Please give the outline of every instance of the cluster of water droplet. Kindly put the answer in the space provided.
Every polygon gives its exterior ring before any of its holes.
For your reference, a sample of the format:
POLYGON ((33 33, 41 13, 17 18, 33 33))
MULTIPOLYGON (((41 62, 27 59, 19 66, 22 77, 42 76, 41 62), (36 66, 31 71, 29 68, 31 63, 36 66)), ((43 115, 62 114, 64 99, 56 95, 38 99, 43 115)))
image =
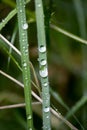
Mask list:
POLYGON ((48 83, 46 82, 42 85, 45 87, 49 86, 48 85, 48 83))

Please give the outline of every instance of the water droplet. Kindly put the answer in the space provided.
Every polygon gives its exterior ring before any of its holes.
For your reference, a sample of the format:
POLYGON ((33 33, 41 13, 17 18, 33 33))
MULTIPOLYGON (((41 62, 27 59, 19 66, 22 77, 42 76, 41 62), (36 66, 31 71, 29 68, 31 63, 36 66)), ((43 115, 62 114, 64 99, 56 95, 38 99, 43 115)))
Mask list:
POLYGON ((39 50, 41 53, 46 52, 46 47, 42 45, 41 45, 39 49, 39 50))
POLYGON ((3 24, 5 21, 3 18, 2 20, 3 24))
POLYGON ((23 36, 26 34, 22 33, 23 36))
POLYGON ((59 116, 61 116, 61 113, 58 113, 59 116))
POLYGON ((38 4, 38 7, 41 7, 41 4, 38 4))
POLYGON ((29 130, 32 130, 32 128, 29 128, 29 130))
POLYGON ((24 42, 26 40, 23 39, 22 41, 24 42))
MULTIPOLYGON (((25 46, 22 46, 23 49, 25 49, 25 46)), ((24 41, 24 40, 23 39, 23 41, 24 41)))
POLYGON ((42 65, 46 65, 47 61, 45 60, 41 60, 40 64, 42 65))
POLYGON ((45 84, 44 82, 44 87, 48 86, 48 85, 47 81, 45 84))
POLYGON ((24 26, 22 26, 24 30, 28 29, 28 24, 26 23, 24 24, 22 25, 24 26))
POLYGON ((25 67, 28 65, 25 63, 22 65, 25 67))
POLYGON ((45 117, 48 119, 49 117, 50 116, 45 117))
POLYGON ((27 119, 30 120, 32 117, 30 114, 27 119))
POLYGON ((40 70, 40 72, 39 72, 41 77, 43 77, 43 78, 48 76, 48 72, 47 68, 42 69, 44 70, 40 70))
POLYGON ((49 112, 50 108, 49 107, 45 107, 44 110, 44 112, 49 112))
POLYGON ((22 12, 22 10, 19 11, 22 12))

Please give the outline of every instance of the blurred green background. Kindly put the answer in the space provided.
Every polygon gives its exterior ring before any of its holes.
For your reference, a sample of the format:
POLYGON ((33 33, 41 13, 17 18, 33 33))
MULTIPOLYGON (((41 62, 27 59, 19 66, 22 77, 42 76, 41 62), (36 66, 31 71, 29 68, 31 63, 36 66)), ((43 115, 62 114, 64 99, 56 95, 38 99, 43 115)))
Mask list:
MULTIPOLYGON (((50 27, 50 25, 55 25, 80 37, 86 40, 87 34, 87 0, 43 0, 45 19, 45 25, 47 44, 48 65, 49 71, 49 78, 51 97, 51 106, 56 109, 65 117, 70 111, 73 106, 77 109, 74 114, 73 111, 68 119, 68 120, 80 130, 87 130, 87 106, 86 99, 81 97, 87 97, 87 45, 81 43, 73 39, 68 37, 61 33, 50 27), (79 100, 79 105, 77 108, 76 104, 79 100), (59 97, 65 102, 60 101, 59 97)), ((31 0, 26 7, 27 21, 29 24, 28 34, 29 38, 29 51, 30 59, 35 69, 39 81, 39 75, 38 58, 37 35, 35 16, 34 0, 31 0)), ((24 108, 16 108, 14 109, 4 110, 0 110, 0 130, 26 130, 26 116, 24 108)), ((0 106, 13 104, 20 103, 24 103, 24 96, 23 89, 2 75, 0 73, 0 106)), ((0 39, 0 69, 5 72, 22 82, 22 78, 21 71, 17 67, 11 59, 9 62, 9 57, 6 52, 4 48, 4 44, 0 39), (1 46, 3 43, 3 47, 1 46)), ((10 41, 12 41, 12 36, 16 33, 15 40, 14 38, 13 43, 19 50, 19 39, 18 35, 17 16, 15 15, 6 25, 1 31, 1 33, 4 37, 10 41)), ((0 23, 9 13, 12 10, 17 6, 15 0, 0 0, 0 23)), ((42 130, 42 120, 41 113, 39 113, 39 106, 33 106, 34 115, 34 125, 36 130, 42 130)), ((54 123, 52 125, 52 129, 57 130, 68 130, 69 128, 63 124, 60 127, 60 121, 55 121, 58 119, 54 119, 54 123)), ((16 53, 12 52, 12 54, 20 65, 20 57, 16 53)), ((38 93, 36 89, 32 85, 32 89, 37 93, 38 93)), ((33 75, 31 71, 31 76, 33 81, 33 75)))

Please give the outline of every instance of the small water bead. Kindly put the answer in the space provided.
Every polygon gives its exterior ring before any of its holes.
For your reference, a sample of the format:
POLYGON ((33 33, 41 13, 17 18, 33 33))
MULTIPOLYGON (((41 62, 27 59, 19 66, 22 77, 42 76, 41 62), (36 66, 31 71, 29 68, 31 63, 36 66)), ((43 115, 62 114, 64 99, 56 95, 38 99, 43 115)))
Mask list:
POLYGON ((22 12, 22 10, 19 11, 22 12))
POLYGON ((22 27, 24 30, 28 29, 28 24, 26 23, 25 24, 24 23, 22 27))
POLYGON ((50 116, 45 117, 48 119, 49 117, 50 116))
POLYGON ((28 55, 28 49, 26 49, 25 52, 26 55, 28 55))
POLYGON ((41 4, 36 5, 39 7, 41 7, 41 4))
POLYGON ((25 67, 28 65, 25 63, 22 65, 25 67))
POLYGON ((29 120, 33 118, 32 117, 30 114, 27 119, 29 120))
POLYGON ((2 20, 3 24, 5 21, 3 18, 2 20))
POLYGON ((47 112, 45 113, 49 112, 50 108, 49 107, 45 107, 44 110, 44 112, 47 112))
POLYGON ((45 60, 41 60, 40 64, 42 65, 46 65, 47 61, 45 60))
POLYGON ((22 46, 23 49, 25 49, 25 46, 22 46))
POLYGON ((43 84, 45 88, 46 87, 48 86, 48 85, 47 81, 46 83, 43 84))
POLYGON ((46 52, 46 46, 42 45, 41 45, 39 49, 39 52, 43 53, 46 52))
POLYGON ((25 40, 26 39, 21 40, 24 42, 25 40))
POLYGON ((44 70, 40 70, 40 72, 39 72, 41 77, 45 78, 46 77, 48 76, 48 72, 47 68, 42 69, 44 70))

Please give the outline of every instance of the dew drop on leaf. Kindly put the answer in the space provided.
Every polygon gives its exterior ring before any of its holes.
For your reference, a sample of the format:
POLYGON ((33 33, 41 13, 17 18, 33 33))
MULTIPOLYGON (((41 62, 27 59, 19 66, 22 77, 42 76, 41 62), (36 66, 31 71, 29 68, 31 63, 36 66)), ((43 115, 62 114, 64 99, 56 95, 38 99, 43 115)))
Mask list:
POLYGON ((49 117, 50 116, 45 117, 48 119, 49 117))
POLYGON ((40 70, 40 72, 39 72, 41 77, 43 77, 43 78, 48 76, 48 72, 47 68, 42 69, 44 70, 40 70))
POLYGON ((46 83, 43 84, 45 88, 46 87, 48 86, 48 85, 47 81, 46 83))
POLYGON ((25 63, 22 65, 25 67, 28 65, 25 63))
POLYGON ((49 112, 50 108, 49 107, 45 107, 44 110, 44 112, 49 112))
POLYGON ((46 47, 42 45, 41 45, 39 49, 39 52, 44 53, 42 52, 46 52, 46 47))
POLYGON ((39 7, 41 7, 41 4, 36 5, 39 7))
POLYGON ((41 60, 40 64, 42 65, 46 65, 47 61, 46 63, 46 60, 41 60))
POLYGON ((32 118, 30 114, 27 119, 30 120, 32 118))
POLYGON ((28 29, 28 24, 26 23, 25 24, 24 23, 22 27, 24 30, 28 29))
POLYGON ((22 12, 22 10, 19 11, 22 12))

